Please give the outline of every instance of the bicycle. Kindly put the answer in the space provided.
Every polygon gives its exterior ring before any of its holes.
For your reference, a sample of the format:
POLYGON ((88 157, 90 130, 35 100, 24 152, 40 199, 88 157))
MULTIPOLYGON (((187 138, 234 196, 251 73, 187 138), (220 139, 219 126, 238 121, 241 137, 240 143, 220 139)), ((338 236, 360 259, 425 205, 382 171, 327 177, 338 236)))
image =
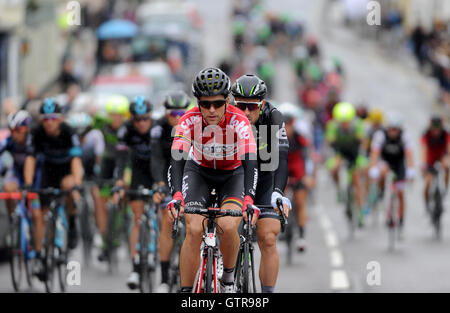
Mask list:
MULTIPOLYGON (((346 160, 345 173, 346 178, 345 181, 346 185, 345 186, 345 197, 344 195, 345 213, 349 228, 349 237, 352 238, 354 237, 354 234, 357 227, 362 227, 362 218, 361 213, 356 203, 355 194, 355 190, 353 182, 353 176, 354 170, 346 160)), ((338 176, 342 178, 342 175, 338 176)))
MULTIPOLYGON (((217 293, 221 291, 218 287, 218 282, 223 273, 223 266, 222 257, 219 248, 219 243, 218 238, 216 235, 216 218, 228 216, 237 217, 242 217, 242 210, 224 210, 217 207, 217 197, 214 188, 211 193, 212 199, 212 207, 204 208, 185 208, 184 213, 187 214, 198 214, 204 216, 205 218, 202 223, 204 234, 202 237, 202 243, 200 249, 201 264, 196 274, 192 292, 195 293, 217 293), (204 221, 208 221, 205 228, 204 221)), ((175 206, 178 211, 181 203, 177 202, 175 206)))
POLYGON ((31 200, 33 197, 27 195, 27 193, 16 192, 12 193, 4 192, 0 192, 0 199, 7 200, 16 200, 17 202, 15 209, 10 216, 10 225, 7 237, 7 243, 11 277, 14 290, 18 293, 22 280, 22 274, 24 268, 27 283, 30 288, 33 288, 32 275, 32 261, 36 257, 36 252, 34 248, 33 233, 33 223, 29 209, 27 205, 23 203, 23 199, 31 200))
MULTIPOLYGON (((81 233, 81 237, 83 245, 83 258, 85 266, 89 267, 91 262, 92 248, 94 241, 94 235, 95 225, 94 212, 93 208, 94 206, 92 197, 89 197, 86 193, 84 189, 80 192, 82 193, 81 202, 77 206, 77 212, 79 212, 80 227, 81 233)), ((91 190, 93 183, 91 182, 85 182, 88 186, 87 190, 91 190)))
POLYGON ((442 172, 442 166, 440 162, 436 162, 433 167, 431 173, 433 176, 430 186, 429 191, 429 201, 428 206, 430 209, 429 213, 434 230, 434 235, 437 240, 441 239, 441 231, 442 227, 441 222, 441 217, 444 209, 443 206, 443 198, 445 194, 445 184, 442 172))
POLYGON ((139 220, 139 236, 137 246, 139 261, 139 290, 143 293, 152 293, 155 286, 156 270, 158 262, 158 247, 159 229, 157 215, 157 210, 156 206, 151 206, 150 204, 151 198, 155 191, 140 186, 137 190, 125 190, 125 194, 139 197, 143 197, 149 199, 145 202, 144 211, 139 220))
POLYGON ((63 203, 64 197, 71 193, 71 191, 63 190, 56 188, 50 187, 43 189, 31 190, 30 193, 34 193, 40 196, 48 196, 52 197, 49 208, 49 210, 45 217, 45 230, 43 255, 44 267, 44 273, 43 278, 46 292, 51 293, 54 288, 54 273, 56 268, 58 272, 59 284, 61 292, 66 291, 66 274, 68 250, 68 224, 63 203))

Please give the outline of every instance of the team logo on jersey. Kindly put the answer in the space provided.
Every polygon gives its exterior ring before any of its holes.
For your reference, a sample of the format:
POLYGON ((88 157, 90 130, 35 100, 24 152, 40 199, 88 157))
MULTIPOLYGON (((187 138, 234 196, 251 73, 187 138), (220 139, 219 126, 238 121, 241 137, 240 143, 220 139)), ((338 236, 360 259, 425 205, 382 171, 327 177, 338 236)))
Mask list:
POLYGON ((248 124, 246 126, 244 121, 239 122, 236 118, 236 115, 233 115, 230 121, 230 126, 232 126, 235 130, 235 131, 238 135, 240 139, 249 139, 250 136, 248 124))

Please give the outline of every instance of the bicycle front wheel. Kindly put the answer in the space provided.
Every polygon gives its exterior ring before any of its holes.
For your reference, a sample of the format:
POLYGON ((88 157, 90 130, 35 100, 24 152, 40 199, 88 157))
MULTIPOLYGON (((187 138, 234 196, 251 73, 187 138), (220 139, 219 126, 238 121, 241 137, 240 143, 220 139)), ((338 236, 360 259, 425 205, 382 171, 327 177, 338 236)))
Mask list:
POLYGON ((211 293, 215 291, 212 285, 213 279, 214 253, 213 248, 209 247, 207 253, 207 259, 205 281, 205 292, 207 293, 211 293))
POLYGON ((139 237, 139 245, 140 245, 139 249, 140 271, 140 276, 139 274, 140 282, 140 293, 151 293, 153 289, 153 283, 151 277, 152 274, 149 268, 148 260, 149 256, 149 251, 148 247, 149 245, 148 230, 146 226, 141 224, 140 228, 139 237))
POLYGON ((44 268, 45 276, 44 281, 46 292, 51 293, 54 288, 54 275, 56 267, 55 249, 57 249, 55 245, 55 222, 53 218, 49 218, 47 222, 46 230, 45 243, 44 264, 44 268))
POLYGON ((9 257, 10 271, 13 285, 15 292, 19 291, 22 279, 23 267, 23 257, 21 247, 21 230, 20 226, 21 224, 21 220, 19 216, 14 215, 11 220, 10 229, 8 236, 9 246, 9 257))

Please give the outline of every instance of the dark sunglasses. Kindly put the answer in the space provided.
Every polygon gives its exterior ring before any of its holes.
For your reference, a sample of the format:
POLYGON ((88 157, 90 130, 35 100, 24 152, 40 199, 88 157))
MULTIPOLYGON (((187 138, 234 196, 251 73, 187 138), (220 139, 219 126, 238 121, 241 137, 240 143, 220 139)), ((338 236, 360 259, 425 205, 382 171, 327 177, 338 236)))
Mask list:
POLYGON ((134 118, 133 116, 133 121, 138 122, 142 121, 146 121, 150 120, 150 117, 148 116, 144 116, 140 117, 136 116, 134 118))
POLYGON ((261 105, 262 101, 260 102, 236 102, 236 106, 244 112, 247 107, 249 111, 253 111, 257 109, 259 109, 260 105, 261 105))
POLYGON ((217 109, 221 107, 226 104, 226 100, 223 100, 207 101, 202 100, 198 102, 200 107, 207 109, 210 109, 212 104, 212 107, 213 105, 215 109, 217 109))
POLYGON ((185 111, 181 110, 171 110, 173 111, 169 111, 169 115, 172 117, 176 117, 180 116, 180 117, 184 115, 185 113, 185 111))
POLYGON ((60 118, 62 116, 58 114, 47 114, 42 116, 42 121, 50 121, 48 120, 54 121, 60 118))

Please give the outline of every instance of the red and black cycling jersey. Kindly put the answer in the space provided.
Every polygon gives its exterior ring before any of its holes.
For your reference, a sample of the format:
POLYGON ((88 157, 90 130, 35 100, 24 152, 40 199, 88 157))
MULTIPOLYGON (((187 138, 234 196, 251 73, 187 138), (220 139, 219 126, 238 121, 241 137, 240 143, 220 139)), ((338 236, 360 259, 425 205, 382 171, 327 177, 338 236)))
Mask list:
POLYGON ((218 125, 208 125, 203 117, 199 108, 195 107, 186 112, 180 120, 177 127, 171 150, 172 158, 171 165, 169 171, 168 181, 172 194, 182 189, 183 172, 186 159, 190 159, 198 165, 204 167, 212 169, 232 171, 238 168, 242 165, 244 169, 244 194, 251 196, 254 200, 256 189, 258 176, 258 172, 256 156, 256 146, 250 123, 247 118, 241 110, 233 106, 228 104, 225 110, 224 115, 218 125))
POLYGON ((289 139, 289 151, 288 155, 289 173, 289 177, 296 180, 301 179, 305 176, 306 172, 306 162, 308 157, 307 152, 308 148, 310 145, 310 141, 303 136, 295 132, 289 139))
POLYGON ((434 163, 442 159, 447 153, 450 142, 450 134, 444 129, 441 134, 436 137, 432 135, 430 130, 428 130, 422 135, 421 142, 427 147, 426 161, 427 165, 431 167, 435 164, 434 163))
POLYGON ((256 153, 256 146, 250 123, 242 111, 231 105, 227 105, 224 116, 218 125, 207 125, 198 107, 195 107, 186 112, 180 120, 176 130, 175 137, 172 146, 172 150, 188 152, 190 158, 199 165, 213 169, 232 170, 240 166, 242 156, 249 153, 256 153))

